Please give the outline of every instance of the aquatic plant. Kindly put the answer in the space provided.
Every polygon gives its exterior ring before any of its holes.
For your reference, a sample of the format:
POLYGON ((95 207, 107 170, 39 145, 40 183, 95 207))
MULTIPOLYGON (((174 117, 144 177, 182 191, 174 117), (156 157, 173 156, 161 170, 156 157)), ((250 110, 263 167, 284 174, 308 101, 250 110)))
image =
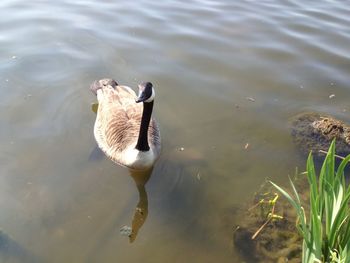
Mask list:
POLYGON ((349 206, 350 192, 350 186, 346 184, 344 173, 345 168, 350 159, 350 155, 343 159, 336 171, 335 162, 335 140, 333 140, 325 158, 318 177, 317 178, 312 153, 310 153, 307 162, 307 168, 306 173, 310 190, 310 209, 308 219, 295 186, 290 178, 290 182, 294 197, 293 197, 286 191, 272 182, 271 183, 274 187, 284 195, 296 210, 298 217, 296 226, 303 238, 302 251, 302 263, 327 262, 350 263, 350 210, 349 206))
MULTIPOLYGON (((276 193, 275 193, 273 198, 271 199, 265 200, 265 198, 262 199, 257 203, 248 210, 250 210, 258 206, 260 206, 261 216, 266 218, 265 222, 264 222, 254 234, 250 239, 254 240, 269 222, 273 220, 278 220, 283 219, 283 216, 282 216, 275 214, 275 209, 276 203, 279 197, 280 196, 276 193), (266 208, 267 210, 269 212, 266 212, 266 208)), ((265 193, 265 195, 269 195, 271 193, 267 192, 269 193, 265 193)))

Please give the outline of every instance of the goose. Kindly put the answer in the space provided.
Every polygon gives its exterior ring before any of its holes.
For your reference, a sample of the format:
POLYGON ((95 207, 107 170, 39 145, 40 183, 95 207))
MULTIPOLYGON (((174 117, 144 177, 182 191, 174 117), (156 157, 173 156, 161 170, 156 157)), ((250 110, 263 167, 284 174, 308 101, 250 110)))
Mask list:
POLYGON ((119 165, 127 167, 133 170, 145 170, 151 168, 159 157, 161 146, 161 141, 159 129, 155 120, 151 117, 154 103, 155 93, 152 83, 145 82, 138 85, 139 90, 138 97, 130 87, 118 85, 116 81, 112 79, 101 79, 92 83, 90 88, 97 97, 98 103, 97 114, 94 126, 94 136, 99 148, 103 151, 108 158, 119 165))

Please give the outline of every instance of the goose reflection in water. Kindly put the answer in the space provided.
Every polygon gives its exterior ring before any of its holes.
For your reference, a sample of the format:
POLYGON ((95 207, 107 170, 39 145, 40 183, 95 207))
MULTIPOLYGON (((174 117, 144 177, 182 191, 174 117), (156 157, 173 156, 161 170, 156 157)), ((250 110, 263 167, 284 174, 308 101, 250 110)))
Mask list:
POLYGON ((154 168, 150 168, 152 169, 141 171, 133 170, 129 170, 130 175, 133 179, 135 183, 139 193, 139 201, 136 206, 134 214, 132 219, 131 232, 129 235, 129 241, 130 243, 134 242, 141 227, 142 227, 146 220, 148 215, 148 198, 145 186, 151 175, 154 168))
MULTIPOLYGON (((131 232, 129 229, 128 234, 130 243, 134 242, 137 236, 139 230, 143 225, 148 215, 148 198, 145 186, 151 176, 153 171, 153 167, 146 170, 135 170, 129 169, 129 174, 134 181, 139 194, 139 201, 136 206, 134 214, 132 218, 131 227, 131 232)), ((102 160, 105 156, 103 152, 97 147, 95 147, 90 154, 89 161, 97 161, 102 160)))

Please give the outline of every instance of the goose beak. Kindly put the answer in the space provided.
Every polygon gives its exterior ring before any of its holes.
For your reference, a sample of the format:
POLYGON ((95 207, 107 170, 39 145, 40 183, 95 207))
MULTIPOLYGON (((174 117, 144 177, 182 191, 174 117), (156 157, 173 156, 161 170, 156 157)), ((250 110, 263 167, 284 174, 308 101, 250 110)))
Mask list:
POLYGON ((139 103, 145 101, 147 99, 144 92, 144 87, 140 85, 138 85, 139 89, 139 93, 137 98, 135 100, 136 103, 139 103))
POLYGON ((146 99, 143 94, 140 94, 135 100, 136 103, 139 103, 145 101, 143 100, 147 100, 146 99))

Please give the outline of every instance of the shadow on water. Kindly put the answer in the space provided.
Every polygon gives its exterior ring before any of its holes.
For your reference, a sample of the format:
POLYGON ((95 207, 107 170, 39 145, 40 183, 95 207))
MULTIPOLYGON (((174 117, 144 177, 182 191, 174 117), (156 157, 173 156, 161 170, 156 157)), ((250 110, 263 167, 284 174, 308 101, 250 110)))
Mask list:
POLYGON ((24 248, 9 236, 0 229, 0 263, 13 262, 38 263, 43 261, 39 259, 31 253, 26 249, 24 248))
POLYGON ((105 156, 101 149, 97 146, 95 146, 93 150, 91 152, 89 156, 88 161, 97 161, 101 160, 105 158, 105 156))

